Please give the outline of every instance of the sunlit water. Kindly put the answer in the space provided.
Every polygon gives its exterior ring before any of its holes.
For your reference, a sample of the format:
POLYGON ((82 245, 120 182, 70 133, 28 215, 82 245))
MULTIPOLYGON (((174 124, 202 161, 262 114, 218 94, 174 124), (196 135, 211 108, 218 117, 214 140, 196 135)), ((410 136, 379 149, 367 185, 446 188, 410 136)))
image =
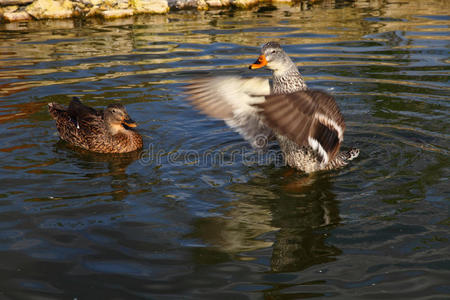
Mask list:
POLYGON ((385 1, 338 5, 295 6, 269 5, 248 11, 179 12, 163 16, 142 16, 114 21, 88 20, 48 21, 0 25, 0 194, 0 299, 62 299, 189 298, 196 299, 249 298, 285 299, 322 297, 353 298, 438 299, 450 296, 449 228, 449 69, 450 23, 448 1, 385 1), (257 58, 261 44, 272 39, 281 43, 298 66, 310 86, 334 94, 348 124, 343 148, 356 146, 362 150, 359 158, 342 170, 307 176, 283 166, 278 158, 255 153, 245 141, 222 122, 199 114, 183 100, 182 83, 193 77, 232 74, 247 76, 270 76, 267 70, 248 71, 247 66, 257 58), (76 150, 61 142, 47 110, 47 102, 68 103, 72 96, 79 96, 85 103, 100 108, 119 100, 138 123, 145 142, 144 152, 125 155, 97 155, 76 150))

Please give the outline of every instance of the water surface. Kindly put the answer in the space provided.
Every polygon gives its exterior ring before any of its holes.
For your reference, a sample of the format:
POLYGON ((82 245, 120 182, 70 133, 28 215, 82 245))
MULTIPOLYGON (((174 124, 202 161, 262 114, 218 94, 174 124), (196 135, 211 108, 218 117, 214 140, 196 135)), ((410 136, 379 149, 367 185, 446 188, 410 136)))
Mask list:
POLYGON ((345 2, 340 5, 267 5, 248 11, 177 12, 162 16, 143 16, 112 21, 89 19, 0 24, 0 181, 0 295, 6 299, 165 299, 259 298, 275 299, 322 298, 359 299, 441 299, 450 295, 449 228, 449 21, 447 1, 415 1, 345 2), (343 148, 356 146, 362 150, 359 158, 342 170, 308 176, 283 166, 278 158, 256 154, 245 141, 222 122, 199 114, 185 102, 181 84, 192 77, 237 74, 245 76, 271 76, 267 70, 247 70, 247 66, 257 58, 261 44, 272 39, 281 43, 298 66, 310 86, 334 94, 348 124, 343 148), (73 95, 98 109, 116 101, 125 104, 131 116, 138 121, 145 144, 144 152, 121 155, 100 155, 77 150, 58 140, 54 123, 47 111, 47 102, 68 103, 73 95))

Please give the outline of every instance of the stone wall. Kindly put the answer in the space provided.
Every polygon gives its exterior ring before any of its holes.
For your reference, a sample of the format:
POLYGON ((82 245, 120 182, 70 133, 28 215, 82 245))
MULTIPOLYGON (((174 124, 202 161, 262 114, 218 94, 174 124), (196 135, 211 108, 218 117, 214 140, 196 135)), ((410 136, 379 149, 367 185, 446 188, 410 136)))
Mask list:
MULTIPOLYGON (((207 10, 211 8, 233 7, 242 8, 247 8, 255 5, 264 0, 0 0, 0 21, 5 22, 46 19, 59 19, 75 17, 83 17, 99 16, 105 18, 119 18, 144 13, 163 14, 169 12, 169 10, 186 9, 207 10)), ((274 0, 281 2, 292 2, 296 0, 274 0)))

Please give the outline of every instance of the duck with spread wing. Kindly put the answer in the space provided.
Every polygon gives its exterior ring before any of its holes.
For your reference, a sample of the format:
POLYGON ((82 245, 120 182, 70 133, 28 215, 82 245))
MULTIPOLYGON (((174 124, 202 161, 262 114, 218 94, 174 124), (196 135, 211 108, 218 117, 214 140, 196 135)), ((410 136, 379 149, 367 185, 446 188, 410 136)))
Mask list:
POLYGON ((194 79, 185 87, 188 98, 192 105, 209 116, 224 120, 227 124, 241 134, 255 148, 261 148, 260 141, 275 136, 281 148, 286 164, 292 167, 307 173, 323 170, 329 170, 343 167, 359 155, 359 149, 353 148, 347 151, 340 151, 340 147, 343 141, 345 128, 345 122, 336 102, 332 96, 322 91, 309 89, 296 66, 279 44, 275 42, 268 42, 263 46, 258 59, 249 69, 257 69, 265 66, 273 72, 272 82, 263 78, 245 78, 238 76, 224 76, 194 79))

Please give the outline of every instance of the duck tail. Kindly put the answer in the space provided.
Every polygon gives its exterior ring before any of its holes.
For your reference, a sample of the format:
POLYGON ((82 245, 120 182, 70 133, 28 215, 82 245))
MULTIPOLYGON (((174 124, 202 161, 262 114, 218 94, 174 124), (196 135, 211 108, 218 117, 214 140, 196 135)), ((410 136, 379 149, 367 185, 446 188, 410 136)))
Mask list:
POLYGON ((339 168, 345 166, 352 160, 358 157, 360 152, 360 150, 356 148, 351 148, 351 149, 347 151, 343 151, 339 153, 338 154, 326 167, 326 169, 332 170, 333 169, 339 168))
POLYGON ((57 103, 53 102, 49 103, 48 104, 48 110, 53 119, 56 119, 61 113, 66 111, 66 109, 61 105, 57 103))
POLYGON ((350 161, 358 157, 360 153, 360 150, 356 148, 352 148, 345 153, 346 155, 346 160, 349 161, 350 161))

